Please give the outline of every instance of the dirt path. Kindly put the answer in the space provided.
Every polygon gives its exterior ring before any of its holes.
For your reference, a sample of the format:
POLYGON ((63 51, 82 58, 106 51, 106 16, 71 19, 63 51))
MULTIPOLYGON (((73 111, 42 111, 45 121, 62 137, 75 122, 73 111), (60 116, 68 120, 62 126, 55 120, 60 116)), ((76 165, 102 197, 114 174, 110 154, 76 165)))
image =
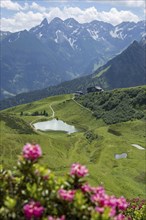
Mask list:
POLYGON ((79 103, 75 100, 75 96, 73 94, 72 100, 78 105, 88 111, 92 113, 94 112, 89 109, 85 107, 79 103))
MULTIPOLYGON (((91 110, 85 107, 79 103, 75 100, 75 96, 73 94, 73 97, 71 99, 78 105, 82 108, 83 108, 91 113, 93 113, 91 110)), ((37 128, 36 130, 33 124, 37 121, 38 121, 39 118, 42 118, 42 116, 37 116, 39 117, 34 119, 36 120, 31 121, 30 124, 31 128, 36 132, 38 133, 37 128)), ((53 108, 52 107, 53 103, 54 103, 56 102, 52 102, 49 106, 52 112, 52 115, 46 119, 50 119, 55 117, 55 112, 53 108)))
POLYGON ((52 115, 48 118, 54 118, 55 114, 54 110, 53 109, 51 104, 50 106, 49 106, 52 112, 52 115))
MULTIPOLYGON (((37 128, 36 130, 33 124, 37 121, 38 121, 39 118, 42 118, 42 116, 36 116, 39 117, 34 120, 30 122, 30 125, 32 129, 36 132, 37 132, 37 128)), ((52 107, 52 104, 50 105, 49 106, 52 112, 52 115, 46 119, 54 118, 55 114, 55 113, 52 107)))

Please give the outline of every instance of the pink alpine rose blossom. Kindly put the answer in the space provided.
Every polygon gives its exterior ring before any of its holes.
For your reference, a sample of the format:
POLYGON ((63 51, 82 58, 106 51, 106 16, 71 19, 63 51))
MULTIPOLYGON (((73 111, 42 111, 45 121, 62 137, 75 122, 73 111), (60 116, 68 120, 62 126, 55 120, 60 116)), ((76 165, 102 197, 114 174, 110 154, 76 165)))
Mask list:
POLYGON ((118 207, 117 198, 114 196, 110 196, 108 202, 108 206, 113 207, 111 208, 115 208, 118 207))
POLYGON ((81 178, 79 177, 83 177, 87 176, 88 172, 88 169, 84 166, 78 163, 74 163, 73 165, 72 163, 70 174, 71 176, 75 176, 81 178))
POLYGON ((125 216, 122 214, 117 215, 114 219, 115 220, 125 220, 125 216))
POLYGON ((31 201, 31 202, 25 205, 24 206, 23 208, 24 214, 27 220, 29 220, 33 218, 34 217, 35 219, 39 218, 43 215, 44 209, 44 207, 38 202, 31 201))
POLYGON ((68 190, 60 189, 58 192, 58 196, 63 200, 71 202, 74 198, 75 192, 77 191, 73 190, 68 190))
POLYGON ((83 185, 82 184, 81 189, 83 193, 88 193, 92 192, 92 187, 87 183, 83 185))
POLYGON ((113 208, 111 208, 109 215, 109 217, 114 217, 116 215, 116 211, 115 207, 113 208))
POLYGON ((100 206, 101 207, 110 205, 109 204, 109 196, 105 194, 95 193, 97 194, 93 194, 91 197, 91 201, 96 204, 100 206))
POLYGON ((42 156, 42 152, 41 147, 37 144, 33 144, 27 143, 23 148, 22 154, 25 159, 33 161, 37 159, 42 156))
POLYGON ((104 187, 100 186, 98 187, 92 187, 92 191, 95 193, 97 193, 101 195, 105 195, 105 191, 104 187))
POLYGON ((125 219, 125 216, 120 214, 119 213, 120 210, 123 211, 128 207, 128 203, 127 203, 125 198, 123 197, 117 198, 114 196, 110 196, 106 194, 103 187, 99 187, 97 188, 92 188, 93 190, 93 195, 91 195, 91 200, 96 206, 95 210, 101 214, 103 213, 105 208, 109 208, 109 217, 112 217, 112 219, 117 220, 121 220, 125 219))
POLYGON ((128 204, 125 198, 123 197, 121 197, 117 199, 117 204, 119 209, 123 211, 124 209, 125 211, 128 206, 128 204))

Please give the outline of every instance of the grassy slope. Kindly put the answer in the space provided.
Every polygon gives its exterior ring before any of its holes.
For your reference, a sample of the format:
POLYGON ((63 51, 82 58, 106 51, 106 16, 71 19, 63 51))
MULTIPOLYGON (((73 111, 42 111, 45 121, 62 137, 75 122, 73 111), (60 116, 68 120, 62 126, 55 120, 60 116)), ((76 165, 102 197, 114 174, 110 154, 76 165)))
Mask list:
POLYGON ((92 77, 94 78, 99 77, 104 73, 111 67, 109 66, 107 67, 99 72, 99 73, 92 77))
POLYGON ((145 191, 144 179, 145 175, 145 156, 144 151, 135 148, 131 146, 132 143, 139 144, 145 148, 145 125, 144 121, 140 120, 131 121, 107 126, 101 120, 97 120, 92 116, 91 112, 79 106, 71 99, 72 95, 65 95, 63 96, 50 97, 30 104, 21 105, 1 112, 3 114, 7 114, 7 120, 1 120, 1 136, 0 151, 1 159, 6 167, 10 167, 16 163, 17 154, 20 154, 22 147, 25 143, 34 141, 42 146, 44 156, 42 162, 46 164, 55 171, 57 175, 64 175, 69 169, 70 165, 74 162, 79 162, 86 165, 89 169, 90 173, 89 179, 92 184, 95 185, 103 183, 110 194, 123 195, 127 197, 133 197, 137 196, 144 197, 146 196, 145 191), (37 110, 47 110, 50 117, 52 113, 49 107, 50 103, 55 111, 55 116, 70 124, 74 124, 79 130, 79 132, 69 135, 62 132, 40 132, 36 133, 29 127, 29 123, 33 120, 38 119, 38 117, 26 116, 20 117, 20 112, 31 113, 37 110), (15 118, 15 123, 19 122, 19 124, 25 125, 24 129, 14 129, 9 121, 12 116, 15 118), (122 153, 124 152, 128 153, 128 158, 117 160, 114 159, 114 153, 122 153), (108 127, 121 133, 120 137, 108 132, 108 127), (91 137, 87 139, 87 131, 90 131, 91 137), (27 125, 30 130, 28 135, 27 132, 27 125))

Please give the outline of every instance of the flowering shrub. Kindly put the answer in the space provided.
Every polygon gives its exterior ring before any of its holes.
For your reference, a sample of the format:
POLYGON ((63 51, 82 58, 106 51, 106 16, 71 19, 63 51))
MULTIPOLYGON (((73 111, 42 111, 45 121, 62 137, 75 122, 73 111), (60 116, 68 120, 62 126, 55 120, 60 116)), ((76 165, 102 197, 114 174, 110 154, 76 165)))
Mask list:
MULTIPOLYGON (((39 164, 38 161, 42 154, 40 146, 32 144, 26 144, 24 147, 21 155, 16 166, 13 171, 6 171, 1 166, 0 185, 0 219, 7 220, 11 219, 28 220, 113 220, 145 219, 143 218, 130 218, 130 207, 124 197, 117 198, 114 196, 107 195, 103 187, 102 186, 96 187, 90 186, 83 178, 88 175, 88 171, 86 167, 76 163, 71 166, 70 172, 65 179, 55 177, 53 173, 47 168, 39 164)), ((140 210, 144 209, 143 204, 140 210)))
POLYGON ((128 201, 129 204, 125 212, 126 216, 128 216, 128 220, 146 220, 146 199, 135 198, 128 201))

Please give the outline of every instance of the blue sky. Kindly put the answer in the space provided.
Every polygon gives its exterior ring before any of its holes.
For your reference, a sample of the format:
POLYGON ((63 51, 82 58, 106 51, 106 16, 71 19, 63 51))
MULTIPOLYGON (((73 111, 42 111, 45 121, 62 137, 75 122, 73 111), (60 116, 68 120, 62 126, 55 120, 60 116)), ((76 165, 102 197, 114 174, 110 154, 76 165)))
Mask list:
POLYGON ((124 21, 132 21, 137 22, 145 19, 146 12, 145 7, 145 0, 108 0, 110 1, 104 0, 77 0, 79 1, 71 0, 61 0, 57 1, 57 0, 52 1, 48 0, 1 0, 1 30, 5 31, 9 31, 13 32, 26 29, 28 30, 32 27, 37 25, 45 18, 47 18, 49 23, 54 17, 59 17, 64 20, 70 17, 72 17, 77 20, 81 23, 89 22, 96 19, 116 25, 124 21))

